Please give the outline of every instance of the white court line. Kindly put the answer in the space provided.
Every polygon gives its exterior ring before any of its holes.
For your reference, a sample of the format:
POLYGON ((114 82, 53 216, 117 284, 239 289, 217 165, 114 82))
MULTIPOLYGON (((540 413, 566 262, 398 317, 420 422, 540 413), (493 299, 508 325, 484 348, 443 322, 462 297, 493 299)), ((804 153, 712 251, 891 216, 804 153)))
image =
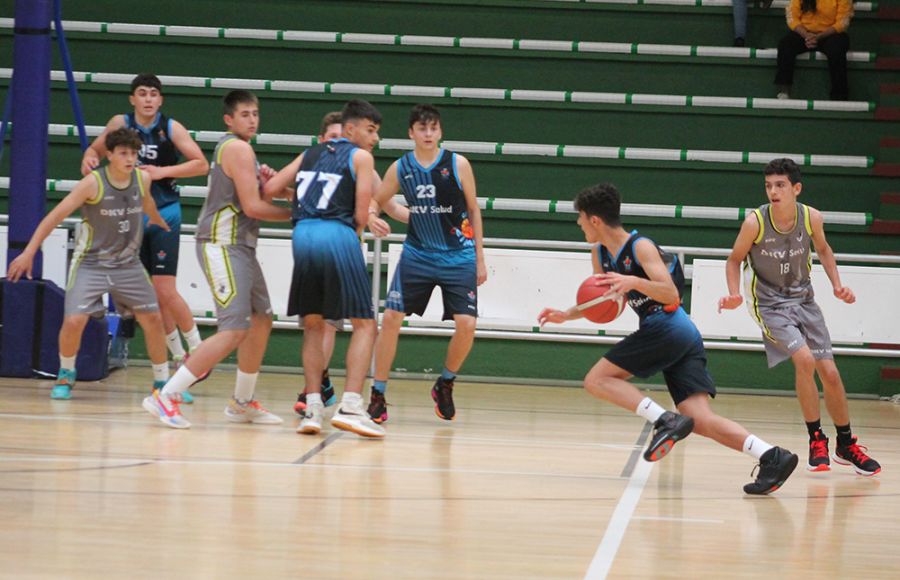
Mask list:
POLYGON ((139 457, 118 457, 111 459, 93 458, 89 456, 72 457, 34 456, 23 455, 19 456, 0 456, 0 462, 17 462, 55 463, 64 462, 77 463, 81 462, 101 465, 106 461, 113 461, 119 464, 127 465, 140 462, 153 465, 183 465, 194 466, 205 465, 230 466, 286 467, 295 469, 324 468, 421 473, 443 473, 473 475, 496 476, 537 477, 560 479, 604 480, 622 480, 620 475, 590 475, 563 473, 466 469, 431 467, 417 467, 382 465, 313 463, 298 464, 291 462, 261 461, 243 461, 211 459, 170 459, 139 457))
POLYGON ((653 464, 640 457, 634 470, 610 520, 605 533, 584 578, 588 580, 602 580, 606 578, 614 560, 617 552, 652 469, 653 464))
POLYGON ((698 518, 677 517, 656 516, 634 516, 631 520, 658 521, 665 521, 689 523, 704 523, 725 524, 724 520, 698 518))
MULTIPOLYGON (((479 444, 490 443, 517 446, 527 446, 531 448, 563 448, 567 449, 576 448, 631 450, 642 447, 639 445, 623 443, 619 444, 564 441, 555 442, 551 441, 537 441, 525 439, 507 439, 479 437, 433 435, 426 433, 417 434, 411 433, 393 433, 389 431, 389 438, 414 439, 444 439, 460 443, 479 444)), ((88 413, 79 416, 69 415, 36 415, 5 413, 0 413, 0 419, 56 421, 64 421, 137 425, 131 415, 123 415, 123 418, 112 418, 105 416, 93 416, 88 413)), ((234 424, 222 423, 194 423, 191 427, 197 430, 212 428, 234 427, 234 424)), ((160 426, 144 410, 135 410, 131 414, 150 418, 146 425, 156 427, 160 426)), ((281 431, 295 431, 290 427, 285 426, 279 429, 267 429, 276 434, 281 431)), ((102 414, 102 410, 97 413, 102 414)))

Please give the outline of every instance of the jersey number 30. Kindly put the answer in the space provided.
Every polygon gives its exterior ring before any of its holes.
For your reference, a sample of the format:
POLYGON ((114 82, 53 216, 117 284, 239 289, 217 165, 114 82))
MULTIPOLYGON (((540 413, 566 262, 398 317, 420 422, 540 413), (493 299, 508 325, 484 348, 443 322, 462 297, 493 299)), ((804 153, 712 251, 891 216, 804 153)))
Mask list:
POLYGON ((324 183, 320 197, 316 206, 317 209, 327 209, 332 197, 341 181, 342 175, 338 174, 315 172, 317 171, 299 171, 296 182, 297 202, 301 203, 311 185, 316 181, 324 183))

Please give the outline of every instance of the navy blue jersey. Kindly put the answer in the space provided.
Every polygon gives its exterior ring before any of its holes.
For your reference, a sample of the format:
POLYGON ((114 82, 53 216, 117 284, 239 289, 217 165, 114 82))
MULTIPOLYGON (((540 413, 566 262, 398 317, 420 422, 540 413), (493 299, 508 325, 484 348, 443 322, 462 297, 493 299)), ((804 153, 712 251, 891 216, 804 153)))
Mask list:
POLYGON ((397 178, 410 211, 406 243, 418 249, 430 251, 442 251, 474 248, 474 233, 468 216, 466 201, 456 169, 456 154, 448 150, 441 149, 436 161, 429 167, 423 167, 411 152, 405 154, 397 162, 397 178))
MULTIPOLYGON (((138 155, 138 165, 172 166, 179 163, 179 153, 170 137, 172 119, 167 118, 164 114, 158 113, 149 127, 145 127, 137 123, 133 113, 126 113, 124 117, 126 127, 137 131, 142 141, 142 145, 138 155)), ((154 200, 159 208, 178 202, 180 198, 179 191, 174 178, 166 178, 157 181, 153 181, 151 190, 154 200)))
MULTIPOLYGON (((599 260, 604 272, 615 272, 625 275, 631 275, 643 278, 649 279, 634 252, 634 245, 636 241, 643 238, 652 242, 656 247, 664 263, 667 267, 677 288, 680 299, 684 289, 684 279, 683 270, 677 256, 664 251, 652 240, 638 234, 637 230, 633 230, 629 238, 620 250, 617 256, 613 257, 605 246, 599 245, 599 260)), ((627 294, 628 303, 641 319, 649 314, 657 312, 669 306, 678 306, 676 305, 664 305, 635 290, 631 290, 627 294)))
POLYGON ((338 220, 353 228, 356 202, 356 178, 352 157, 358 147, 345 139, 337 139, 312 147, 305 152, 295 182, 295 193, 292 214, 294 223, 300 220, 313 218, 338 220))

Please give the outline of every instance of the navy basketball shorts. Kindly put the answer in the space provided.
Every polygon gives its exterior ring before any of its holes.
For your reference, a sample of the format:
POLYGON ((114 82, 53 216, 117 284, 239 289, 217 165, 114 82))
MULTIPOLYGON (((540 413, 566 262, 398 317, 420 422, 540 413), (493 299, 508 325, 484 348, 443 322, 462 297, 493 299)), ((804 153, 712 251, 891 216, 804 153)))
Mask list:
POLYGON ((641 322, 639 329, 626 337, 607 352, 604 358, 638 378, 647 378, 662 371, 669 391, 676 405, 696 393, 706 393, 714 398, 716 390, 712 379, 707 369, 707 358, 701 335, 684 310, 680 308, 673 313, 659 312, 648 315, 641 322))
POLYGON ((465 250, 454 252, 427 252, 405 245, 393 277, 386 300, 385 308, 408 314, 422 315, 425 311, 434 289, 437 286, 441 288, 443 299, 443 320, 452 320, 455 315, 466 315, 477 317, 477 280, 474 250, 465 250))
POLYGON ((325 219, 303 219, 295 225, 292 238, 293 242, 294 268, 288 304, 288 315, 305 316, 315 314, 334 320, 349 318, 371 319, 375 317, 371 293, 371 282, 357 236, 354 230, 340 221, 325 219))
POLYGON ((141 262, 151 276, 162 275, 176 276, 177 272, 182 215, 180 203, 173 203, 160 209, 160 213, 170 228, 168 232, 155 225, 149 225, 145 215, 145 226, 140 253, 141 262))

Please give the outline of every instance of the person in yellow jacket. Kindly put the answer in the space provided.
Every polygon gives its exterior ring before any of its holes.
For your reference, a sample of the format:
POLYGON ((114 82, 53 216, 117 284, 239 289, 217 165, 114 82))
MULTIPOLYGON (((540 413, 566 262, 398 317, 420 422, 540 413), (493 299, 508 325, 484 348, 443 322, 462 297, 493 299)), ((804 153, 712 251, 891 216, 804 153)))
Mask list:
POLYGON ((853 13, 852 0, 791 0, 785 11, 787 24, 790 32, 779 42, 775 83, 779 87, 777 97, 781 99, 789 99, 797 55, 810 51, 819 51, 827 56, 831 80, 831 91, 830 96, 832 100, 848 100, 847 55, 849 47, 849 37, 847 32, 853 13))

